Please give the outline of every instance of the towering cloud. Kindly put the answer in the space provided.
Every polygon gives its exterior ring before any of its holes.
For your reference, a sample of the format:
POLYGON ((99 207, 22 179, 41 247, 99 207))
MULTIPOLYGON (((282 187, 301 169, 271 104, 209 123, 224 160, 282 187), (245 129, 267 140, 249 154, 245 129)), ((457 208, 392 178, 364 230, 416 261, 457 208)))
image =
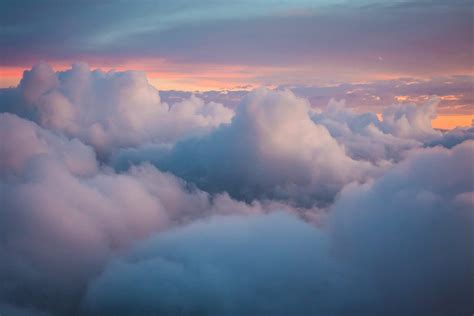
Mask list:
MULTIPOLYGON (((324 126, 315 124, 309 116, 310 109, 308 101, 297 97, 291 91, 272 91, 265 89, 259 89, 248 94, 237 108, 237 112, 230 125, 224 125, 204 137, 185 140, 177 143, 171 151, 160 156, 158 148, 154 158, 156 165, 195 183, 201 188, 214 192, 226 191, 238 198, 248 200, 263 198, 290 199, 300 204, 307 204, 319 199, 322 204, 329 202, 345 183, 362 180, 372 171, 373 166, 367 162, 354 160, 347 156, 345 151, 329 133, 324 126)), ((131 149, 118 158, 122 161, 140 158, 140 154, 131 149)))
MULTIPOLYGON (((406 150, 420 146, 420 142, 414 139, 401 138, 393 134, 391 128, 385 123, 385 115, 383 121, 380 121, 375 113, 355 113, 353 110, 346 108, 344 100, 338 101, 332 99, 324 111, 314 112, 311 115, 312 120, 317 124, 325 126, 329 132, 338 142, 344 146, 349 156, 356 160, 368 161, 382 165, 390 161, 398 161, 406 150)), ((412 131, 411 125, 408 121, 405 129, 412 131)), ((403 111, 400 111, 402 116, 403 111)))
POLYGON ((33 120, 45 128, 61 132, 70 137, 77 137, 94 147, 100 155, 107 155, 115 148, 137 145, 146 141, 153 141, 163 143, 172 143, 183 136, 202 133, 231 120, 234 111, 214 102, 205 103, 195 96, 171 106, 160 101, 159 92, 149 84, 144 73, 131 71, 125 72, 113 72, 91 71, 86 64, 74 64, 70 70, 56 73, 46 64, 38 64, 29 71, 25 71, 24 76, 17 89, 4 92, 0 109, 18 114, 33 120))
POLYGON ((399 137, 424 141, 435 139, 441 137, 441 132, 434 130, 431 125, 431 121, 436 117, 436 107, 439 102, 435 97, 420 106, 414 104, 396 105, 386 108, 383 112, 383 121, 382 128, 394 135, 399 137))

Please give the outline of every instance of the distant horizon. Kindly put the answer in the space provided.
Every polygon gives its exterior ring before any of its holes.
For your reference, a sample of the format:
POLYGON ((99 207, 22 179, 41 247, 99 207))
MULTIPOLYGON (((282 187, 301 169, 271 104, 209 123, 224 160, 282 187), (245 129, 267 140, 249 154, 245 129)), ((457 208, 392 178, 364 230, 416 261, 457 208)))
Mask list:
MULTIPOLYGON (((452 95, 450 90, 446 90, 444 95, 436 95, 440 98, 442 106, 447 99, 447 105, 438 109, 437 117, 432 120, 433 128, 437 128, 443 130, 447 130, 459 127, 466 127, 473 126, 474 117, 474 113, 469 110, 472 106, 467 106, 468 113, 459 112, 459 106, 455 105, 460 99, 460 95, 452 95)), ((148 79, 149 83, 161 92, 192 94, 200 95, 209 101, 224 102, 223 98, 214 99, 204 96, 208 93, 217 92, 221 94, 231 91, 239 94, 241 97, 252 90, 262 86, 237 86, 231 89, 187 90, 181 90, 177 88, 171 89, 163 89, 161 86, 161 81, 157 81, 150 78, 150 74, 145 71, 138 69, 125 69, 110 67, 90 67, 94 70, 109 72, 110 71, 133 71, 144 72, 148 79)), ((347 105, 356 112, 373 111, 380 116, 384 107, 397 103, 417 103, 433 95, 421 94, 401 96, 396 95, 391 99, 385 99, 377 103, 371 102, 365 106, 353 101, 352 104, 347 105)), ((25 68, 14 68, 14 71, 6 71, 0 67, 0 74, 4 71, 3 76, 3 81, 0 79, 0 89, 15 88, 19 84, 24 72, 32 69, 27 67, 25 68)), ((267 87, 271 89, 278 89, 287 88, 294 91, 298 95, 304 98, 308 98, 311 104, 316 107, 322 108, 326 105, 320 101, 318 103, 312 102, 311 97, 315 97, 314 93, 309 95, 301 92, 301 88, 308 89, 337 87, 344 86, 351 86, 347 83, 334 83, 336 84, 315 87, 307 86, 273 86, 267 87)), ((394 82, 391 80, 380 80, 375 82, 362 82, 354 83, 357 85, 367 85, 394 82)), ((70 68, 72 64, 68 66, 64 65, 58 67, 52 66, 55 71, 64 71, 70 68)), ((413 85, 417 81, 421 83, 427 79, 403 78, 405 80, 411 80, 410 85, 413 85)), ((347 100, 347 96, 338 92, 339 100, 347 100)), ((465 77, 468 82, 471 81, 474 83, 474 76, 458 76, 465 77)), ((470 91, 468 90, 464 92, 469 95, 470 91)), ((233 103, 239 101, 234 98, 233 103)), ((226 107, 230 105, 225 103, 226 107)))

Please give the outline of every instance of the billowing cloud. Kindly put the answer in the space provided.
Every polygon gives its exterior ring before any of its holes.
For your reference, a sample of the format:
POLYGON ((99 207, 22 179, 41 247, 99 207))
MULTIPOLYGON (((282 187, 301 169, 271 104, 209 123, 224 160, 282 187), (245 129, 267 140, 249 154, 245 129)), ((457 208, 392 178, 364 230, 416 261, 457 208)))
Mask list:
POLYGON ((331 279, 339 272, 337 263, 326 256, 328 244, 322 232, 294 217, 280 213, 261 217, 242 217, 214 218, 210 221, 193 224, 182 229, 159 235, 139 245, 126 257, 110 264, 102 275, 92 283, 87 294, 85 304, 87 310, 98 315, 111 312, 117 315, 146 314, 174 315, 179 314, 230 315, 245 314, 250 315, 263 314, 268 315, 311 314, 332 311, 349 297, 334 296, 344 283, 343 277, 331 279), (125 287, 130 292, 122 292, 125 287))
MULTIPOLYGON (((186 179, 211 192, 227 191, 233 196, 250 201, 255 198, 265 198, 288 199, 306 204, 318 199, 322 202, 329 202, 343 185, 352 181, 363 180, 372 170, 373 166, 366 162, 351 159, 324 126, 315 124, 309 116, 310 109, 308 101, 297 97, 291 91, 272 91, 265 89, 259 89, 248 94, 237 108, 231 124, 222 126, 206 136, 199 138, 194 138, 178 142, 172 150, 159 156, 160 148, 154 153, 156 165, 186 179)), ((117 159, 122 162, 141 154, 130 150, 123 153, 117 159)))
POLYGON ((91 71, 86 64, 74 64, 70 70, 56 73, 45 63, 34 66, 30 71, 25 71, 24 76, 17 89, 11 89, 4 93, 0 109, 32 119, 45 128, 61 132, 70 137, 77 137, 96 148, 99 154, 104 155, 110 153, 114 148, 137 145, 146 141, 152 141, 164 143, 173 143, 178 139, 187 135, 203 133, 223 123, 229 122, 233 115, 233 111, 215 102, 204 103, 201 99, 193 96, 176 104, 169 105, 160 101, 159 92, 149 84, 144 73, 138 72, 113 72, 91 71))
POLYGON ((436 107, 439 101, 435 98, 434 98, 419 106, 412 104, 407 104, 391 106, 385 109, 382 114, 383 118, 382 129, 398 137, 423 141, 432 140, 441 137, 441 132, 433 129, 430 122, 436 117, 436 107))
POLYGON ((429 143, 438 143, 448 136, 437 130, 433 129, 431 122, 436 116, 436 111, 439 100, 435 97, 422 104, 396 104, 386 107, 380 120, 375 113, 368 112, 362 113, 357 113, 346 107, 344 100, 339 101, 331 100, 324 111, 314 111, 310 116, 315 123, 325 126, 333 137, 344 145, 349 155, 355 159, 372 161, 380 163, 384 161, 397 161, 401 159, 405 151, 422 146, 429 143))
POLYGON ((445 136, 439 131, 432 128, 431 120, 435 118, 439 99, 433 98, 420 105, 412 104, 395 104, 387 107, 380 120, 375 113, 357 113, 345 107, 344 101, 331 100, 327 108, 322 111, 313 110, 307 101, 295 96, 290 90, 280 91, 261 89, 247 94, 236 108, 236 114, 231 123, 223 125, 205 136, 180 141, 172 148, 147 144, 139 148, 122 150, 115 157, 116 165, 121 169, 130 162, 151 161, 160 168, 168 170, 205 190, 213 192, 229 192, 232 196, 249 201, 256 198, 267 198, 293 201, 300 205, 326 205, 344 185, 354 181, 363 181, 380 173, 382 169, 402 159, 407 151, 437 142, 442 143, 445 136))
MULTIPOLYGON (((403 109, 400 109, 400 116, 397 120, 390 114, 384 115, 384 121, 380 121, 376 114, 371 112, 363 113, 356 113, 349 108, 346 108, 344 100, 340 101, 331 100, 324 111, 315 111, 311 113, 312 120, 317 124, 325 126, 333 137, 344 146, 347 152, 353 159, 370 161, 376 163, 384 163, 384 161, 398 161, 406 150, 421 146, 420 142, 414 139, 397 137, 393 132, 393 126, 403 120, 408 133, 412 131, 411 123, 405 118, 403 109), (385 125, 385 119, 387 115, 391 123, 385 125)), ((416 111, 416 106, 409 107, 416 111)), ((436 133, 432 129, 430 124, 431 132, 436 133)), ((424 113, 419 113, 421 117, 424 113)))
POLYGON ((142 73, 91 71, 85 64, 77 64, 67 71, 56 72, 43 63, 26 72, 19 86, 0 92, 0 314, 148 314, 159 313, 260 314, 265 313, 382 314, 387 306, 396 314, 457 314, 471 310, 472 284, 467 281, 472 274, 473 178, 473 138, 472 127, 443 132, 432 129, 430 122, 435 115, 438 98, 420 104, 389 105, 380 119, 375 113, 358 113, 333 100, 323 111, 313 108, 308 101, 287 90, 254 89, 232 108, 193 96, 171 103, 164 102, 142 73))
POLYGON ((85 299, 85 309, 93 314, 178 314, 234 315, 243 314, 338 314, 441 315, 468 313, 472 308, 473 285, 471 281, 473 270, 472 243, 474 181, 472 177, 472 159, 474 155, 474 142, 470 141, 450 149, 436 148, 420 150, 373 183, 348 186, 331 209, 326 225, 319 229, 289 215, 279 214, 255 217, 216 218, 158 235, 136 246, 129 254, 110 263, 101 276, 91 283, 85 299))
POLYGON ((0 277, 2 284, 0 291, 0 299, 25 306, 34 305, 64 312, 73 309, 88 279, 99 271, 110 255, 123 249, 136 240, 144 238, 153 232, 214 214, 259 213, 264 209, 258 201, 250 205, 232 200, 225 194, 212 197, 170 174, 164 173, 149 165, 132 168, 127 173, 116 174, 108 166, 100 167, 92 148, 83 144, 76 139, 70 140, 43 129, 34 123, 10 114, 0 114, 0 134, 2 139, 0 173, 1 202, 0 210, 1 252, 0 277))
POLYGON ((456 128, 445 133, 441 139, 436 139, 428 143, 428 145, 433 146, 441 145, 444 147, 450 148, 465 141, 474 139, 474 126, 472 127, 465 127, 467 128, 460 127, 456 128))
POLYGON ((390 310, 399 314, 465 314, 474 307, 472 301, 473 288, 472 277, 474 264, 472 253, 474 241, 472 231, 474 223, 474 169, 472 162, 474 155, 474 142, 471 140, 449 149, 439 147, 418 150, 375 182, 362 185, 355 185, 346 187, 331 210, 330 228, 335 246, 341 259, 350 262, 353 269, 364 269, 365 280, 370 280, 377 293, 371 305, 380 310, 390 310))

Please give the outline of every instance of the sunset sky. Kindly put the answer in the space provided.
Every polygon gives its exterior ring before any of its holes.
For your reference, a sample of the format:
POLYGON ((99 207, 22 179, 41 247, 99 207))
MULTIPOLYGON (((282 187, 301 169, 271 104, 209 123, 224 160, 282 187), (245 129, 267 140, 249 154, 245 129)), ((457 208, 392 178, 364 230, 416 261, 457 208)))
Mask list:
POLYGON ((24 71, 39 61, 46 61, 57 70, 67 69, 75 61, 87 62, 92 68, 145 71, 151 83, 160 90, 200 91, 217 90, 248 90, 262 85, 273 88, 288 87, 305 91, 305 97, 316 98, 324 94, 322 90, 343 85, 364 84, 366 89, 350 96, 352 88, 332 96, 345 98, 350 106, 365 109, 401 101, 408 101, 438 95, 442 100, 439 111, 440 115, 463 115, 462 126, 471 120, 473 112, 473 50, 472 3, 466 0, 440 1, 378 1, 368 0, 346 1, 310 0, 204 1, 179 1, 103 1, 98 4, 92 1, 58 5, 58 1, 4 1, 0 15, 1 30, 0 73, 0 86, 7 87, 17 85, 24 71), (396 90, 401 80, 411 85, 410 93, 396 90), (372 86, 393 85, 392 96, 372 86))
POLYGON ((471 315, 474 311, 474 52, 474 5, 470 0, 0 0, 0 316, 333 316, 432 316, 471 315))

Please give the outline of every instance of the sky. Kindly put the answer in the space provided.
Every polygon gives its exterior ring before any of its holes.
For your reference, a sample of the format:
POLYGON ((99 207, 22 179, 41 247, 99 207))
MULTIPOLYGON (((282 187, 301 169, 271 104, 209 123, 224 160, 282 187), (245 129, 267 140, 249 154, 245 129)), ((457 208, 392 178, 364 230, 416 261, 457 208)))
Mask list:
POLYGON ((365 315, 419 315, 423 316, 470 315, 474 309, 474 174, 473 7, 470 1, 275 0, 205 1, 0 1, 0 315, 16 316, 175 315, 365 315))
MULTIPOLYGON (((348 101, 349 105, 358 108, 374 110, 373 106, 406 100, 416 100, 436 94, 443 98, 439 114, 464 115, 464 126, 473 112, 473 50, 472 3, 466 0, 442 1, 374 1, 368 0, 346 1, 292 1, 272 0, 250 1, 98 1, 69 2, 47 1, 4 1, 0 15, 1 26, 0 85, 6 87, 17 85, 24 70, 41 61, 49 62, 56 70, 64 70, 77 61, 86 62, 94 68, 123 70, 130 69, 145 71, 151 83, 160 90, 199 91, 247 90, 262 86, 275 88, 290 87, 300 91, 314 89, 303 97, 324 97, 324 93, 314 90, 343 85, 389 85, 401 81, 428 86, 407 94, 401 93, 388 98, 371 86, 357 97, 357 101, 348 101)), ((347 89, 341 97, 351 99, 351 89, 347 89)))

